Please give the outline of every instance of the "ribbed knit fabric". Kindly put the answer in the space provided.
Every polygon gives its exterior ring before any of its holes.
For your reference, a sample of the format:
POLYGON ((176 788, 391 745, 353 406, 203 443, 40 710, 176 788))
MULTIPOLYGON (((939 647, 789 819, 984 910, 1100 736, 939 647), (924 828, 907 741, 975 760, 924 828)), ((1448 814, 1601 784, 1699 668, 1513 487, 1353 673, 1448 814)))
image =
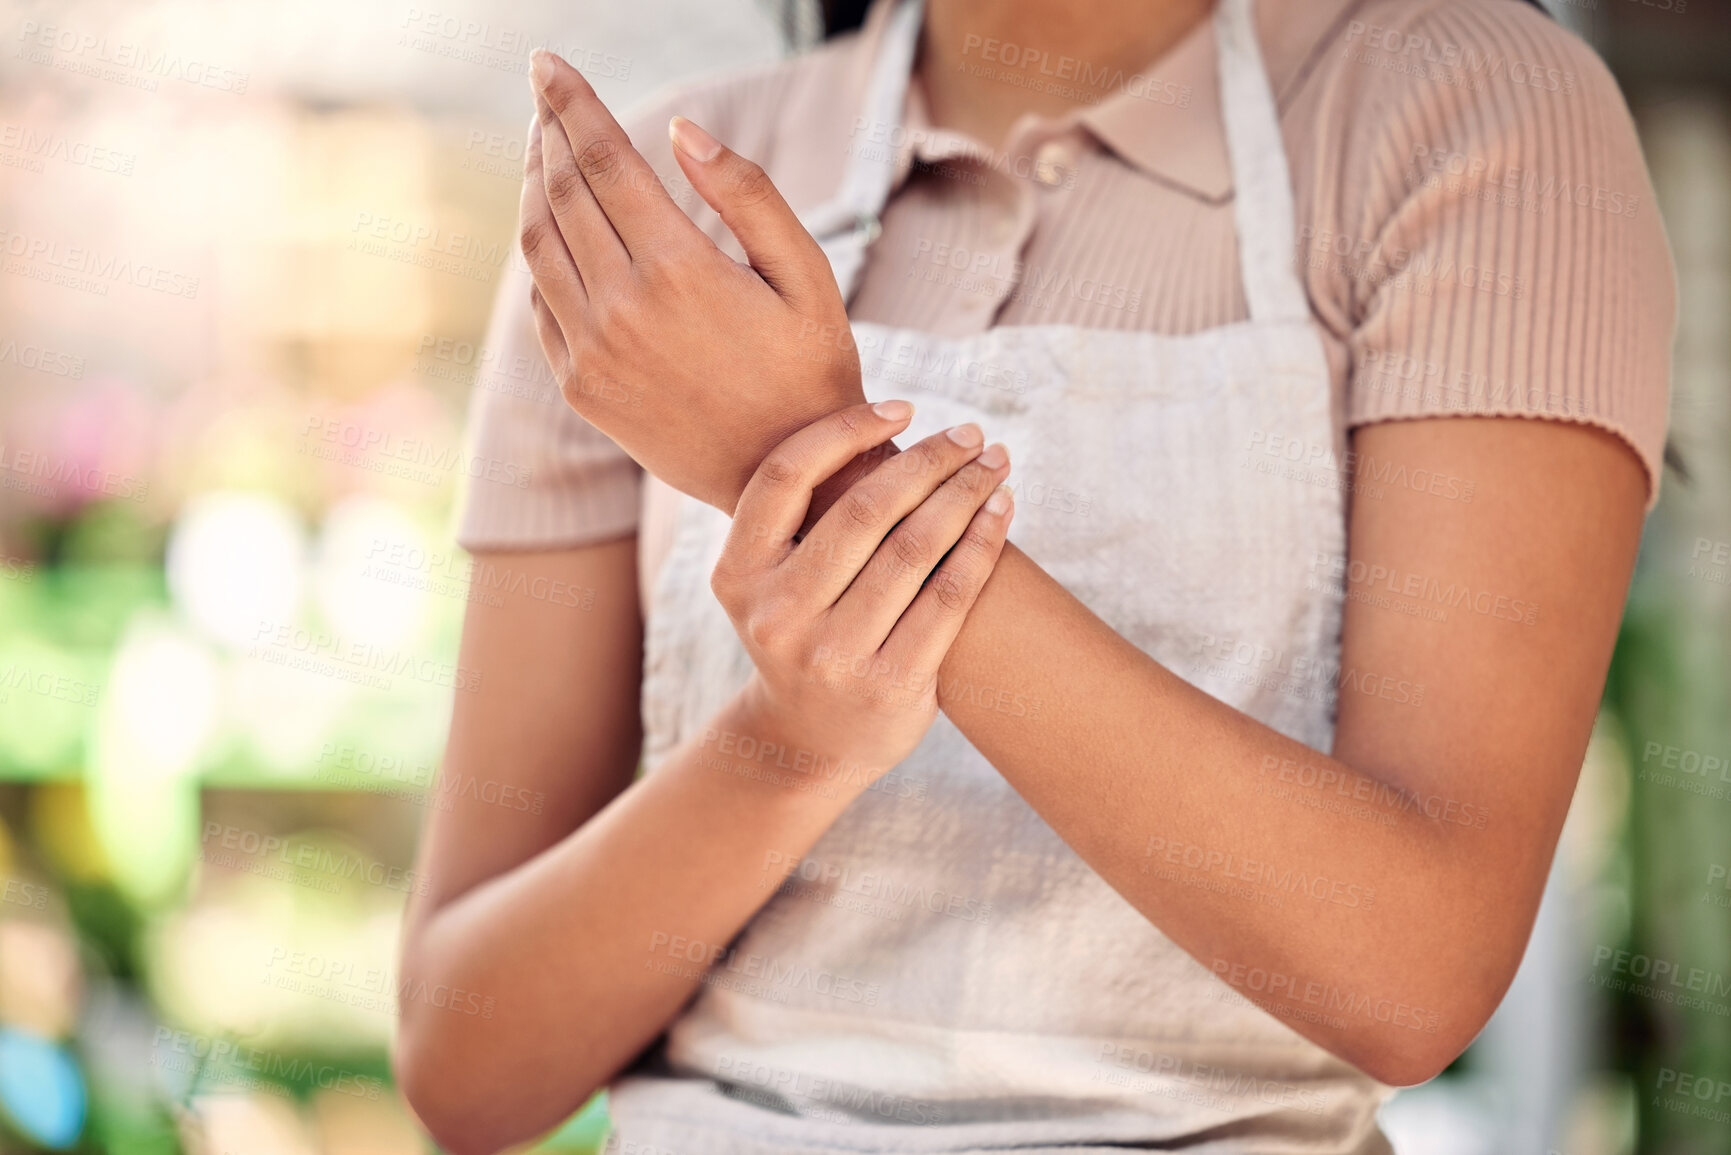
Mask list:
MULTIPOLYGON (((1258 33, 1277 98, 1296 193, 1298 263, 1333 369, 1339 449, 1351 427, 1378 421, 1467 414, 1536 417, 1593 423, 1622 437, 1647 467, 1651 507, 1659 487, 1676 308, 1674 271, 1633 125, 1612 77, 1588 47, 1537 11, 1514 0, 1258 0, 1258 33)), ((888 10, 880 0, 863 31, 798 59, 665 95, 625 118, 627 131, 695 218, 735 256, 739 250, 682 179, 665 136, 669 115, 685 114, 764 166, 797 210, 814 207, 833 191, 850 147, 895 148, 904 171, 849 312, 856 319, 959 336, 995 325, 1065 324, 1182 334, 1245 320, 1210 20, 1136 77, 1105 76, 1098 102, 1060 119, 1023 118, 997 155, 953 133, 931 130, 915 84, 903 134, 857 120, 861 85, 888 10)), ((527 489, 476 481, 465 502, 458 539, 468 548, 549 548, 603 540, 643 529, 645 577, 657 568, 670 505, 658 484, 644 502, 641 470, 563 404, 542 358, 527 309, 527 274, 505 277, 471 413, 476 453, 530 467, 527 489), (506 376, 526 358, 533 371, 506 376)), ((998 46, 968 63, 1011 84, 1085 84, 1100 71, 1056 60, 1023 67, 1021 46, 998 46)))

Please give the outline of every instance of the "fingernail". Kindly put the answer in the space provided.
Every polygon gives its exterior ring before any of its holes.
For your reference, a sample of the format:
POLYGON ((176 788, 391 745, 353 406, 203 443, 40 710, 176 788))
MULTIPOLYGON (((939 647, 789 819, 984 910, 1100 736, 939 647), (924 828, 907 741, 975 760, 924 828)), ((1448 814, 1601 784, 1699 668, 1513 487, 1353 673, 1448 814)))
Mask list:
POLYGON ((995 443, 984 450, 977 459, 978 464, 990 469, 1000 468, 1008 462, 1008 455, 1006 447, 1001 443, 995 443))
POLYGON ((669 122, 669 135, 675 147, 698 162, 707 163, 717 156, 722 146, 717 140, 696 124, 681 116, 674 116, 669 122))
POLYGON ((985 511, 995 516, 1001 515, 1007 512, 1011 506, 1013 499, 1013 494, 1009 487, 1000 485, 985 504, 985 511))
POLYGON ((539 91, 545 90, 554 74, 554 65, 552 55, 545 49, 537 48, 531 54, 530 74, 533 86, 539 91))
POLYGON ((950 428, 946 432, 946 436, 959 446, 966 448, 977 446, 983 439, 983 433, 977 424, 967 423, 950 428))
POLYGON ((873 404, 872 409, 877 415, 886 420, 893 421, 901 421, 910 417, 915 410, 910 403, 904 400, 892 400, 873 404))

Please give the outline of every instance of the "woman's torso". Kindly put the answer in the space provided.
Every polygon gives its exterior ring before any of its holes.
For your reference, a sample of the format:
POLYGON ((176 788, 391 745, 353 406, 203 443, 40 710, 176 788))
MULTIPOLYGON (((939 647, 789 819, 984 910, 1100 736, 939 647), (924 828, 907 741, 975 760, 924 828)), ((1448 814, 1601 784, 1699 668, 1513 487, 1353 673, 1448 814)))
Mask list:
MULTIPOLYGON (((658 1070, 622 1082, 616 1099, 622 1134, 643 1142, 739 1151, 766 1143, 765 1128, 789 1128, 783 1142, 810 1149, 886 1142, 860 1129, 929 1123, 918 1141, 904 1130, 891 1142, 949 1149, 1026 1145, 1199 1144, 1210 1132, 1233 1131, 1243 1143, 1350 1152, 1375 1143, 1376 1085, 1234 992, 1167 938, 1081 861, 953 726, 941 718, 905 762, 858 798, 805 856, 765 864, 765 886, 777 887, 670 1030, 658 1070)), ((854 321, 868 399, 911 394, 921 409, 911 436, 974 419, 1005 440, 1024 477, 1023 511, 1011 539, 1125 638, 1179 674, 1284 733, 1323 749, 1331 739, 1340 591, 1305 580, 1307 562, 1343 551, 1344 503, 1337 469, 1299 478, 1253 459, 1260 439, 1332 450, 1330 371, 1291 261, 1294 214, 1272 97, 1250 31, 1249 0, 1225 0, 1218 16, 1222 91, 1250 320, 1181 337, 1050 320, 946 338, 921 327, 854 321)), ((706 722, 750 674, 750 665, 705 582, 728 526, 718 511, 683 503, 649 606, 643 705, 648 765, 696 738, 717 769, 801 778, 801 771, 746 761, 706 722)), ((906 281, 998 305, 1007 297, 1057 315, 1073 301, 1133 310, 1138 304, 1101 281, 1022 263, 1002 271, 973 256, 909 268, 906 281)), ((840 201, 809 212, 847 293, 859 272, 856 221, 889 216, 889 151, 855 152, 840 201)), ((897 123, 918 9, 907 5, 892 19, 858 124, 897 123)), ((1065 706, 1022 694, 1009 674, 1001 685, 945 687, 1021 717, 1065 706)), ((1064 170, 1088 177, 1088 159, 1044 141, 1036 193, 1066 194, 1064 170)), ((800 788, 848 788, 846 764, 806 769, 800 788)), ((1250 901, 1307 901, 1305 890, 1276 887, 1250 901)), ((1003 207, 1026 227, 1037 208, 1025 195, 1003 207)), ((1322 1012, 1300 1002, 1288 1017, 1322 1012)), ((874 246, 874 265, 896 257, 874 246)))
MULTIPOLYGON (((1291 170, 1293 256, 1323 360, 1316 385, 1325 411, 1300 453, 1339 461, 1349 425, 1396 416, 1522 411, 1594 418, 1629 437, 1654 469, 1663 417, 1646 364, 1660 338, 1636 326, 1613 350, 1594 347, 1566 322, 1597 289, 1544 277, 1565 237, 1580 238, 1618 293, 1658 292, 1669 275, 1654 214, 1567 220, 1567 208, 1493 200, 1445 179, 1457 157, 1494 163, 1524 160, 1540 124, 1545 163, 1640 200, 1648 191, 1636 148, 1575 130, 1570 117, 1615 126, 1622 106, 1590 55, 1509 0, 1262 0, 1258 24, 1291 170), (1567 75, 1576 89, 1560 114, 1530 90, 1396 70, 1408 61, 1373 48, 1391 36, 1496 56, 1517 43, 1532 75, 1567 75)), ((900 996, 880 981, 875 1001, 905 997, 896 1015, 852 1016, 856 1044, 882 1023, 898 1058, 944 1056, 990 1082, 992 1047, 964 1057, 955 1027, 1033 1036, 1081 1023, 1097 1045, 1111 1008, 1167 998, 1154 1047, 1128 1040, 1071 1068, 1099 1077, 1010 1100, 1044 1122, 999 1135, 1003 1142, 1080 1141, 1065 1116, 1129 1093, 1151 1101, 1124 1118, 1094 1110, 1089 1135, 1146 1138, 1150 1110, 1174 1118, 1227 1096, 1304 1129, 1317 1105, 1374 1107, 1373 1090, 1228 992, 1196 983, 1192 960, 1162 949, 1156 931, 1091 877, 941 719, 925 754, 943 775, 904 774, 864 797, 832 865, 852 868, 851 885, 777 895, 741 941, 811 941, 812 961, 857 993, 904 958, 938 973, 900 996), (957 908, 908 921, 858 909, 955 869, 957 862, 995 864, 989 880, 957 886, 957 908), (1161 961, 1097 1001, 1068 977, 1102 960, 1102 933, 1133 957, 1158 948, 1161 961), (1040 960, 1059 972, 1057 987, 1031 979, 1016 960, 1040 960), (908 822, 912 801, 951 824, 908 822), (921 1035, 921 1022, 948 1024, 949 1036, 921 1035), (893 849, 895 867, 860 879, 893 849), (1066 910, 1079 933, 1064 939, 1066 910), (971 829, 981 815, 1004 824, 971 829)), ((912 134, 923 160, 891 198, 849 311, 858 323, 958 338, 1059 324, 1085 332, 1208 334, 1246 320, 1231 176, 1222 135, 1212 27, 1207 25, 1083 121, 1023 122, 997 161, 980 162, 943 134, 912 134)), ((722 1118, 800 1148, 826 1120, 841 1129, 824 1140, 845 1147, 873 1117, 897 1127, 895 1146, 946 1149, 958 1132, 906 1123, 961 1121, 981 1106, 931 1097, 955 1072, 941 1064, 875 1088, 824 1074, 824 1057, 755 1039, 740 990, 711 986, 673 1030, 668 1057, 686 1073, 734 1078, 634 1079, 617 1100, 628 1141, 650 1115, 722 1118), (803 1089, 802 1109, 759 1095, 764 1081, 803 1089)), ((1228 600, 1184 616, 1167 600, 1139 623, 1135 590, 1110 590, 1111 578, 1209 594, 1195 571, 1153 571, 1144 540, 1141 571, 1113 568, 1108 524, 1134 535, 1136 502, 1107 471, 1054 469, 1052 455, 1018 454, 1020 523, 1101 556, 1042 557, 1128 637, 1193 679, 1203 655, 1224 669, 1212 691, 1280 727, 1256 699, 1282 704, 1236 668, 1228 600), (1162 653, 1159 641, 1187 622, 1198 644, 1162 653)), ((680 190, 662 128, 670 111, 691 115, 764 165, 797 209, 817 205, 835 185, 850 148, 877 146, 876 126, 855 121, 870 33, 862 41, 658 105, 629 124, 651 162, 680 190)), ((1158 497, 1188 481, 1198 502, 1286 452, 1238 423, 1228 472, 1207 452, 1179 452, 1125 422, 1114 453, 1174 456, 1158 497)), ((638 529, 646 606, 666 575, 682 500, 650 480, 638 529)), ((940 393, 868 350, 868 394, 909 396, 935 417, 940 393)), ((1326 718, 1300 704, 1286 726, 1314 744, 1326 743, 1326 718)), ((717 689, 739 670, 716 633, 717 689)), ((983 412, 988 436, 1016 425, 1013 412, 983 412)), ((1336 1145, 1370 1133, 1351 1122, 1330 1127, 1336 1145)), ((703 696, 674 692, 679 709, 700 718, 703 696)), ((809 1046, 824 1033, 809 1013, 795 1032, 809 1046)), ((720 1149, 713 1140, 679 1137, 673 1150, 720 1149)), ((707 211, 696 213, 721 243, 732 245, 707 211)), ((1000 399, 1016 401, 1018 380, 1007 376, 1000 399)))

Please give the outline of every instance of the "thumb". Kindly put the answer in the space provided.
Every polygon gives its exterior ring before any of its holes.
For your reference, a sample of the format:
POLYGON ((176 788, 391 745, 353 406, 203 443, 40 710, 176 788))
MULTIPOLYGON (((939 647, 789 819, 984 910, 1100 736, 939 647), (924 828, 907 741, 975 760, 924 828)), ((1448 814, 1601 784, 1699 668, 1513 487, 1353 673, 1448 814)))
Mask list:
POLYGON ((674 116, 668 127, 677 162, 696 191, 717 213, 742 246, 753 269, 790 304, 816 303, 824 292, 835 296, 837 291, 827 258, 760 166, 730 150, 703 129, 683 117, 674 116))

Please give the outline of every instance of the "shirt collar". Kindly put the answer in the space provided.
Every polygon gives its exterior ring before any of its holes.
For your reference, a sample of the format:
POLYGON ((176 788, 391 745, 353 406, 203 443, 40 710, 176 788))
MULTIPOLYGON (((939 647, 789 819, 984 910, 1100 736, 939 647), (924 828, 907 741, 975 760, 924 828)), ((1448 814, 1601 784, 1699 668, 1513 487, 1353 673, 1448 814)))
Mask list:
MULTIPOLYGON (((1079 112, 1078 118, 1105 146, 1142 171, 1208 200, 1221 201, 1232 193, 1232 176, 1221 103, 1217 36, 1213 19, 1205 19, 1123 90, 1079 112)), ((1277 105, 1283 107, 1331 39, 1328 34, 1360 0, 1262 0, 1256 6, 1257 36, 1277 105)))
MULTIPOLYGON (((1219 92, 1218 50, 1213 18, 1206 18, 1151 65, 1125 81, 1113 95, 1065 115, 1056 124, 1077 123, 1127 163, 1154 178, 1205 200, 1220 202, 1232 194, 1232 177, 1219 92)), ((1262 0, 1255 6, 1258 37, 1277 103, 1283 106, 1331 39, 1327 34, 1363 0, 1262 0)), ((982 145, 964 134, 933 128, 918 83, 910 84, 904 113, 905 143, 898 151, 895 180, 899 186, 916 158, 929 163, 986 153, 982 145)), ((876 51, 881 28, 896 0, 876 0, 868 17, 864 47, 876 51)))

